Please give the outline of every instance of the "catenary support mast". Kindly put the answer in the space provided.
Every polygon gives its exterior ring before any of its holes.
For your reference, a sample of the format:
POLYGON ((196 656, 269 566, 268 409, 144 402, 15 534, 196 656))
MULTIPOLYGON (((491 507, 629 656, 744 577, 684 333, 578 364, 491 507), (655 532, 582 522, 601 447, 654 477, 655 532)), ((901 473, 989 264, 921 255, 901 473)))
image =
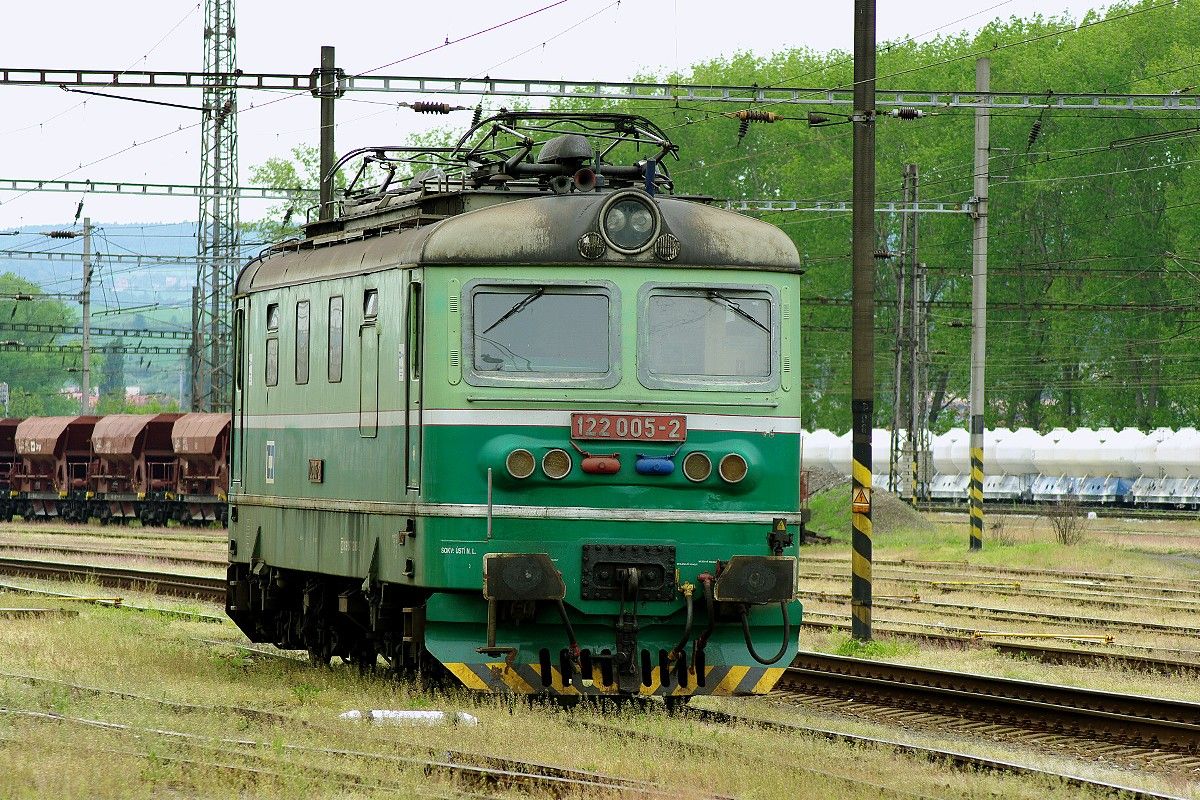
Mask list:
POLYGON ((874 0, 854 0, 854 111, 853 118, 852 350, 852 637, 868 641, 872 634, 872 594, 871 581, 872 537, 871 517, 872 443, 874 392, 874 269, 875 121, 875 72, 876 16, 874 0))
MULTIPOLYGON (((972 268, 972 316, 969 437, 971 472, 969 490, 970 520, 970 550, 981 550, 983 545, 984 515, 983 509, 984 453, 984 389, 986 338, 988 199, 988 175, 990 144, 989 129, 990 113, 987 107, 978 107, 975 112, 973 261, 972 268)), ((985 96, 990 89, 990 58, 980 58, 976 66, 976 91, 985 96)))
MULTIPOLYGON (((224 411, 230 408, 231 344, 231 296, 239 259, 239 227, 236 89, 218 80, 204 86, 200 184, 212 190, 200 196, 197 279, 198 294, 192 370, 192 407, 201 410, 224 411)), ((228 76, 236 71, 236 32, 233 0, 205 0, 204 57, 205 73, 228 76)))

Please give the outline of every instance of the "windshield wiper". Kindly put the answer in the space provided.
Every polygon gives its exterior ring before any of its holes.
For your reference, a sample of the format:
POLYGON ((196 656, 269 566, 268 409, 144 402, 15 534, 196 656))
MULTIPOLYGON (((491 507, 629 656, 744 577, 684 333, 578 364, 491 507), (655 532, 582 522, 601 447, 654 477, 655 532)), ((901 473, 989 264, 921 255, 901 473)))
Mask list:
POLYGON ((481 337, 486 334, 509 318, 518 313, 545 293, 545 288, 541 287, 536 290, 516 303, 506 312, 487 328, 476 336, 481 337))
POLYGON ((735 302, 729 298, 713 290, 708 290, 707 294, 707 298, 715 303, 722 304, 770 335, 770 330, 735 302))

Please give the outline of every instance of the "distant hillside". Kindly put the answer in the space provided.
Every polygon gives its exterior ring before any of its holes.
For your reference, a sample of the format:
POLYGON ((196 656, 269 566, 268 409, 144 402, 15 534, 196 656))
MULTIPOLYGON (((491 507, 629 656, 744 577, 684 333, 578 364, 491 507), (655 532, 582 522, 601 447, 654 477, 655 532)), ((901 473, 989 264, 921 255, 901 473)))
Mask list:
MULTIPOLYGON (((193 222, 172 223, 112 224, 95 223, 93 245, 95 271, 93 275, 93 303, 96 310, 123 308, 156 304, 161 308, 190 306, 196 270, 194 264, 162 264, 143 266, 116 263, 106 257, 117 255, 146 255, 195 256, 197 224, 193 222)), ((0 255, 0 272, 12 272, 42 286, 49 292, 78 292, 81 274, 81 260, 50 261, 0 255)), ((0 237, 0 249, 19 251, 49 251, 82 255, 82 239, 52 239, 42 234, 49 231, 71 229, 71 224, 23 227, 19 235, 0 237)), ((246 257, 252 256, 260 247, 256 245, 245 248, 246 257)))

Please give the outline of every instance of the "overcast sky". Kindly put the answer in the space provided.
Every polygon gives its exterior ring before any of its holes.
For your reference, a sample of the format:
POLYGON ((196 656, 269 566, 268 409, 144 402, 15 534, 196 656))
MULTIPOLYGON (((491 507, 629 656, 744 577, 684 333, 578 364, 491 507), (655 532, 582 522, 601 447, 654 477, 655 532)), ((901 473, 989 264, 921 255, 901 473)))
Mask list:
MULTIPOLYGON (((795 47, 850 50, 852 42, 852 0, 819 3, 754 0, 572 0, 503 28, 381 70, 382 74, 624 80, 641 70, 663 71, 742 50, 764 55, 795 47)), ((191 183, 199 181, 198 112, 69 94, 57 88, 0 86, 0 178, 56 178, 191 183), (155 141, 108 156, 159 136, 155 141)), ((551 0, 424 2, 241 2, 237 10, 238 66, 248 72, 309 72, 318 61, 320 45, 336 45, 338 64, 350 73, 369 70, 550 4, 551 0)), ((201 70, 203 5, 195 0, 119 0, 107 3, 55 0, 38 3, 6 3, 0 37, 0 67, 201 70)), ((922 2, 880 0, 878 11, 878 41, 974 30, 996 16, 1069 13, 1076 18, 1096 4, 1071 0, 927 0, 922 2)), ((317 101, 303 92, 259 110, 253 107, 280 97, 269 92, 239 92, 239 152, 242 181, 248 180, 249 167, 298 144, 316 142, 317 101)), ((397 144, 432 120, 389 105, 412 96, 355 93, 338 102, 338 151, 369 144, 397 144)), ((90 195, 85 210, 96 221, 110 223, 195 220, 196 200, 90 195)), ((71 220, 79 196, 65 194, 0 192, 0 230, 71 220)), ((150 92, 130 89, 122 93, 199 106, 199 91, 150 92)), ((242 201, 242 219, 261 217, 267 203, 242 201)))

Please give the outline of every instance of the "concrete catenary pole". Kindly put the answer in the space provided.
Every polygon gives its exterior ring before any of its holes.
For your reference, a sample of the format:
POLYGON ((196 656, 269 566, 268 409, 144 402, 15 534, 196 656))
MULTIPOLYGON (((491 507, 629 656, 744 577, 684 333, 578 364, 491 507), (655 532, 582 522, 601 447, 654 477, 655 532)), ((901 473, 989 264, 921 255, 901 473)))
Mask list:
POLYGON ((82 355, 81 384, 81 414, 86 415, 91 412, 90 393, 91 389, 90 384, 91 355, 90 348, 90 303, 92 267, 91 262, 91 225, 89 216, 83 219, 82 285, 81 293, 82 319, 82 332, 81 351, 82 355))
POLYGON ((853 109, 852 352, 852 636, 859 640, 870 640, 872 633, 872 536, 871 517, 872 441, 874 390, 874 257, 876 9, 874 0, 854 0, 854 98, 853 109))
MULTIPOLYGON (((981 550, 983 545, 984 517, 983 505, 984 409, 986 337, 988 198, 990 136, 989 132, 990 110, 980 105, 975 112, 974 182, 972 293, 972 319, 969 426, 971 471, 969 493, 970 517, 970 550, 981 550)), ((980 58, 976 66, 976 91, 982 100, 990 89, 990 58, 980 58)))

